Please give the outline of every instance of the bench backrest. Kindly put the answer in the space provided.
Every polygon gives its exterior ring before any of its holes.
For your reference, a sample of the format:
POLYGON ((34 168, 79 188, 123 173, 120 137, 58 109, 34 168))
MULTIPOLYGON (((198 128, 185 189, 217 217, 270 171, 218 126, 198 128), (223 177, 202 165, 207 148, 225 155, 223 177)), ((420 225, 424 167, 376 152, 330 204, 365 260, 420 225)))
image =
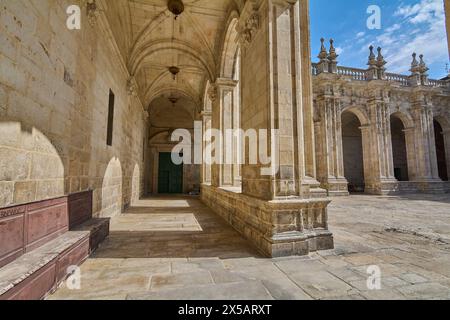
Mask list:
POLYGON ((22 255, 35 249, 54 239, 74 227, 88 220, 92 217, 92 191, 88 191, 58 198, 46 200, 0 209, 0 267, 1 267, 13 261, 22 255))

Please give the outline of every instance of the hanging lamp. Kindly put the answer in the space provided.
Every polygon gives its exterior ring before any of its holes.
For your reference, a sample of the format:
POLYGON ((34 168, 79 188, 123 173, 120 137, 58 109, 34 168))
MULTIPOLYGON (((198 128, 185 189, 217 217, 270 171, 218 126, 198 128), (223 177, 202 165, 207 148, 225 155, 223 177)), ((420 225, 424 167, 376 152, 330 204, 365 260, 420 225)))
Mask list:
POLYGON ((169 0, 168 3, 168 8, 170 12, 174 14, 176 20, 180 14, 181 15, 184 11, 184 5, 182 1, 183 0, 169 0))

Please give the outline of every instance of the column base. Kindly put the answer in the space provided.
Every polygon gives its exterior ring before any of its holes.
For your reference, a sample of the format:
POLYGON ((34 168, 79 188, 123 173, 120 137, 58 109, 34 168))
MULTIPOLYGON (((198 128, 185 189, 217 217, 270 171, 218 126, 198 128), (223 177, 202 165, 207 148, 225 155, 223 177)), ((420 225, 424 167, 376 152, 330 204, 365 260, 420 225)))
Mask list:
POLYGON ((322 187, 326 189, 328 193, 328 196, 332 197, 345 196, 349 196, 350 194, 348 188, 348 181, 344 178, 329 178, 327 182, 322 184, 322 187))
POLYGON ((385 179, 383 180, 371 183, 366 183, 365 188, 365 193, 369 194, 378 195, 388 195, 397 194, 399 191, 399 182, 395 179, 385 179))
POLYGON ((201 199, 204 203, 228 222, 234 228, 251 242, 266 257, 277 257, 299 255, 306 255, 313 251, 334 249, 333 235, 328 229, 327 205, 331 202, 326 199, 306 199, 291 198, 280 200, 266 201, 228 190, 202 185, 201 199))
POLYGON ((443 194, 449 191, 449 186, 448 182, 444 182, 440 180, 425 180, 423 181, 413 181, 399 182, 399 191, 402 193, 415 193, 436 194, 443 194))

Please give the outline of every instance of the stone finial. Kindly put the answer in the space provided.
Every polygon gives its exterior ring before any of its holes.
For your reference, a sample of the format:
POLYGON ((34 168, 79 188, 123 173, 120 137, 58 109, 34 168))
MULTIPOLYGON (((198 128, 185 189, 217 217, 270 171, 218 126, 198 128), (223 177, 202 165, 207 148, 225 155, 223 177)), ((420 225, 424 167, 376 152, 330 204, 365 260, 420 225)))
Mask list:
POLYGON ((370 51, 368 63, 369 66, 373 66, 377 65, 376 57, 374 53, 374 46, 371 45, 369 48, 370 51))
POLYGON ((383 80, 386 78, 385 73, 386 69, 385 66, 387 63, 384 58, 382 54, 382 49, 383 48, 379 47, 377 49, 378 54, 377 59, 378 75, 378 79, 383 80))
POLYGON ((421 74, 422 73, 427 73, 425 72, 429 71, 429 69, 426 64, 424 60, 424 56, 422 53, 419 57, 420 60, 419 65, 421 74))
POLYGON ((321 47, 320 52, 318 58, 322 60, 326 59, 327 57, 327 50, 324 43, 325 39, 323 38, 320 39, 321 43, 321 47))
POLYGON ((412 57, 413 59, 411 63, 411 68, 410 70, 411 74, 409 77, 409 85, 414 86, 418 86, 426 84, 428 82, 426 72, 428 69, 425 64, 423 60, 423 56, 421 54, 420 63, 417 59, 417 54, 413 52, 412 57))
POLYGON ((328 56, 327 56, 329 64, 329 72, 332 73, 337 73, 337 60, 338 56, 336 52, 336 50, 334 46, 334 40, 332 39, 330 39, 330 48, 328 56))
POLYGON ((322 38, 320 39, 321 43, 321 49, 319 54, 318 57, 320 60, 318 64, 317 65, 317 73, 319 74, 324 73, 328 73, 329 71, 329 63, 327 50, 324 43, 326 39, 322 38))
POLYGON ((420 81, 421 85, 428 85, 428 73, 429 69, 426 64, 423 58, 424 58, 423 54, 422 53, 419 57, 420 61, 419 63, 420 81))
POLYGON ((368 59, 368 65, 369 67, 367 71, 367 76, 368 80, 374 80, 378 79, 379 74, 378 73, 378 62, 374 53, 374 46, 371 45, 369 48, 370 52, 368 59))
POLYGON ((411 63, 411 67, 410 71, 413 73, 419 73, 419 61, 418 63, 416 56, 417 58, 417 54, 415 53, 412 54, 413 59, 411 63))

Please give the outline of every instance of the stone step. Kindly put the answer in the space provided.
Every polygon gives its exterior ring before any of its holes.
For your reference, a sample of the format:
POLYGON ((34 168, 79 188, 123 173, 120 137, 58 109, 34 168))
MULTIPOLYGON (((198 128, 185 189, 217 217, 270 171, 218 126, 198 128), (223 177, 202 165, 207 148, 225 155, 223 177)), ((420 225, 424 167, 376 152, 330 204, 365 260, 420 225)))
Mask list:
POLYGON ((175 288, 131 294, 127 295, 127 300, 273 300, 273 298, 264 286, 261 281, 245 281, 240 282, 221 284, 215 284, 201 285, 187 286, 180 288, 175 288))
POLYGON ((0 268, 0 300, 34 300, 41 299, 67 277, 67 267, 74 265, 78 265, 88 257, 89 253, 89 247, 90 231, 69 231, 40 247, 30 252, 25 254, 14 261, 0 268))
POLYGON ((74 228, 72 231, 86 231, 90 232, 90 252, 94 252, 109 234, 110 226, 110 218, 94 218, 89 220, 74 228))

